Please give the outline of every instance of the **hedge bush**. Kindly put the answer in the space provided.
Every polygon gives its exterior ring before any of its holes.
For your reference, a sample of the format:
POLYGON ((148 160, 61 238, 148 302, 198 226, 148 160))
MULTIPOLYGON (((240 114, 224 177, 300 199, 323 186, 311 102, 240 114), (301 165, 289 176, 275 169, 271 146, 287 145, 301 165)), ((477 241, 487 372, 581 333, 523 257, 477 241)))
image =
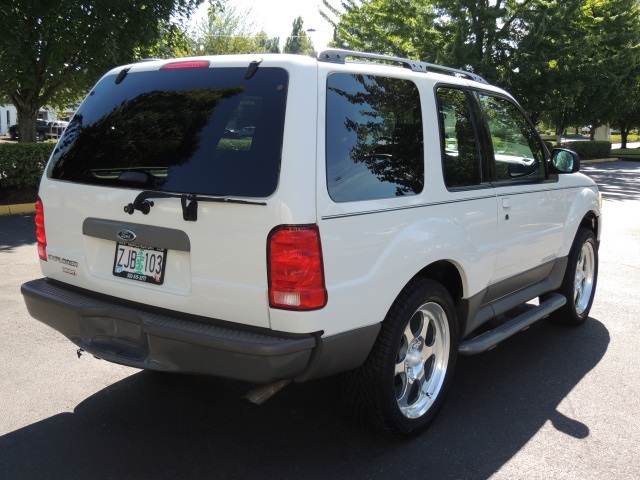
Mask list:
POLYGON ((611 155, 612 157, 616 157, 624 159, 640 159, 640 148, 630 149, 616 149, 612 150, 611 155))
MULTIPOLYGON (((611 142, 617 143, 621 143, 623 137, 619 134, 614 134, 612 133, 609 138, 611 142)), ((627 140, 628 142, 632 143, 640 141, 640 135, 636 134, 629 134, 627 140)))
POLYGON ((582 141, 578 142, 568 142, 565 147, 574 151, 579 155, 581 159, 586 159, 605 158, 609 157, 611 150, 611 142, 607 141, 582 141))
POLYGON ((2 143, 0 146, 0 188, 31 188, 38 187, 40 179, 47 161, 56 143, 2 143))

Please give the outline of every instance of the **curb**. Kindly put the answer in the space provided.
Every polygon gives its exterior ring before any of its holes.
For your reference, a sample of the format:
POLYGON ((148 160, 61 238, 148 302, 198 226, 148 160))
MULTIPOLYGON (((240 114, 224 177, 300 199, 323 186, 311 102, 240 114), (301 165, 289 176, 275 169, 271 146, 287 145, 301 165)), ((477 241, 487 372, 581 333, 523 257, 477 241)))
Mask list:
POLYGON ((580 160, 581 165, 582 164, 603 163, 616 161, 620 160, 619 158, 615 157, 607 157, 609 158, 592 159, 580 160))
POLYGON ((4 205, 0 206, 0 216, 17 214, 34 213, 35 211, 35 203, 28 203, 24 204, 4 205))

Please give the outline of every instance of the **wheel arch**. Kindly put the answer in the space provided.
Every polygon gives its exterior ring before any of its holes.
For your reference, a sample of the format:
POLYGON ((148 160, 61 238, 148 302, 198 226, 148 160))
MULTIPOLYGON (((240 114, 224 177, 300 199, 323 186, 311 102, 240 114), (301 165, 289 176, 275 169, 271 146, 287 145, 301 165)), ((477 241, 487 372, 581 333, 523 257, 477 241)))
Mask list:
POLYGON ((450 260, 438 260, 428 265, 419 271, 403 289, 407 287, 411 282, 418 278, 434 280, 444 286, 451 296, 456 307, 457 314, 458 332, 463 332, 467 318, 461 314, 460 307, 461 299, 463 298, 465 289, 463 276, 461 272, 460 267, 450 260))
POLYGON ((416 274, 414 278, 422 278, 435 280, 443 285, 449 292, 454 300, 457 301, 462 298, 464 290, 463 285, 463 280, 457 265, 455 265, 452 261, 444 260, 440 260, 432 263, 421 270, 416 274))
POLYGON ((600 240, 601 222, 601 217, 597 215, 595 211, 589 210, 585 215, 581 221, 579 226, 590 230, 594 233, 598 244, 600 240))
POLYGON ((568 255, 579 228, 583 227, 591 230, 594 234, 599 245, 602 226, 602 221, 600 203, 597 190, 589 188, 583 188, 576 194, 571 203, 567 216, 564 235, 564 239, 560 250, 557 256, 562 257, 568 255))

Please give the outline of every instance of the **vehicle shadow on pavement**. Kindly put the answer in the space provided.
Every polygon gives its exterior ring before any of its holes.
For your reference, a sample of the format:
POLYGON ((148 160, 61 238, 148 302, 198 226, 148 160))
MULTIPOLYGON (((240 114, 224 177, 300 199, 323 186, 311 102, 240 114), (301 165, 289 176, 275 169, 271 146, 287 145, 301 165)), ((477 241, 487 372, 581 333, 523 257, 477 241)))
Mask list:
POLYGON ((636 200, 640 199, 640 162, 624 161, 605 163, 583 167, 582 171, 596 182, 605 199, 615 201, 636 200))
POLYGON ((34 214, 23 214, 21 215, 16 215, 0 216, 0 253, 4 251, 10 251, 19 246, 37 243, 35 232, 34 214))
POLYGON ((548 422, 570 437, 581 439, 589 437, 589 426, 559 413, 557 407, 572 389, 601 361, 609 345, 609 333, 602 323, 590 317, 583 327, 574 328, 539 322, 492 351, 478 356, 460 358, 453 387, 440 415, 426 433, 409 440, 393 439, 358 428, 349 418, 340 400, 340 376, 303 384, 292 384, 259 408, 241 398, 251 387, 241 382, 203 377, 139 372, 104 389, 79 404, 73 412, 55 416, 0 437, 0 477, 16 479, 123 478, 257 478, 263 479, 324 478, 488 478, 519 451, 548 422))

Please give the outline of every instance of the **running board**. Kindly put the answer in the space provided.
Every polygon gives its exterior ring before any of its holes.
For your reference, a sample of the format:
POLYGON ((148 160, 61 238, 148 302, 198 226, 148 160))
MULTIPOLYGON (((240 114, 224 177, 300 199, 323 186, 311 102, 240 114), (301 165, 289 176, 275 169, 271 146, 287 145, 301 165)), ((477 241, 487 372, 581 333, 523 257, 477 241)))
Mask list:
POLYGON ((562 294, 555 293, 542 302, 536 307, 492 330, 485 332, 478 336, 460 343, 458 347, 458 352, 463 355, 471 355, 484 352, 496 346, 497 344, 519 332, 524 330, 537 321, 546 317, 554 311, 565 305, 566 299, 562 294))

